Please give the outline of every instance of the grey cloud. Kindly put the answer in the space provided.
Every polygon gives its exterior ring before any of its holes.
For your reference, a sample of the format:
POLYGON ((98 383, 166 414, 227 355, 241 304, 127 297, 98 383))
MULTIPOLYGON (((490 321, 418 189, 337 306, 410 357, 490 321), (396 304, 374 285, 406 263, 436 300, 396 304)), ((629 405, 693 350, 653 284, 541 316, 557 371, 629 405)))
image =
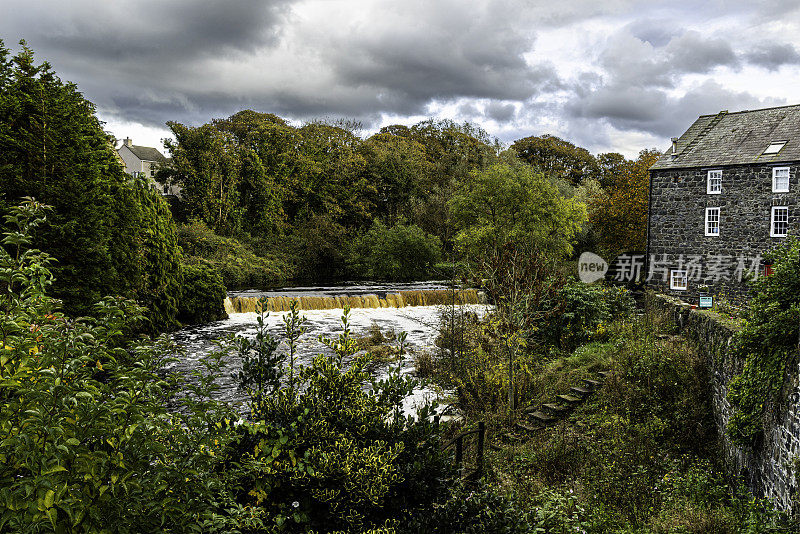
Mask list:
POLYGON ((728 42, 718 38, 708 38, 695 31, 690 31, 674 34, 664 46, 656 46, 629 33, 630 27, 611 37, 600 55, 600 60, 609 78, 609 84, 669 87, 674 86, 682 75, 690 73, 707 73, 720 65, 738 69, 739 59, 728 42))
POLYGON ((95 61, 145 61, 149 65, 191 61, 197 57, 226 55, 234 52, 251 51, 266 44, 275 43, 287 1, 238 0, 234 2, 175 0, 168 2, 147 0, 122 4, 98 4, 94 2, 70 2, 70 12, 41 13, 46 22, 40 26, 27 29, 33 32, 42 31, 37 39, 52 49, 73 56, 95 61))
POLYGON ((800 54, 793 45, 786 43, 782 44, 774 43, 761 43, 744 54, 744 56, 748 63, 753 64, 771 70, 775 70, 784 65, 796 65, 800 64, 800 54))
POLYGON ((705 73, 718 66, 738 67, 739 61, 729 42, 719 38, 707 38, 695 31, 689 31, 671 40, 665 47, 667 65, 673 72, 682 73, 705 73))
POLYGON ((604 87, 566 106, 565 111, 572 117, 580 119, 593 119, 601 121, 619 130, 631 130, 648 133, 665 138, 680 135, 700 115, 714 113, 724 109, 732 110, 753 109, 782 104, 780 100, 759 98, 749 93, 731 91, 712 80, 708 80, 700 85, 693 88, 680 97, 672 97, 665 91, 657 88, 615 87, 604 87))
POLYGON ((485 115, 497 122, 506 122, 514 118, 516 112, 516 108, 512 103, 490 102, 485 107, 485 115))
POLYGON ((366 86, 374 88, 378 94, 392 95, 398 107, 392 111, 411 113, 420 111, 424 105, 432 100, 466 97, 512 100, 525 100, 546 86, 560 83, 554 69, 550 65, 528 66, 521 54, 528 50, 526 40, 517 35, 474 31, 462 35, 460 28, 455 27, 444 35, 435 31, 415 31, 377 37, 369 40, 343 43, 331 58, 339 83, 349 86, 366 86), (349 53, 340 53, 346 48, 349 53))
POLYGON ((680 35, 684 32, 680 25, 672 21, 667 21, 655 19, 639 19, 626 26, 625 30, 629 31, 632 36, 655 47, 662 47, 668 44, 674 38, 680 35))

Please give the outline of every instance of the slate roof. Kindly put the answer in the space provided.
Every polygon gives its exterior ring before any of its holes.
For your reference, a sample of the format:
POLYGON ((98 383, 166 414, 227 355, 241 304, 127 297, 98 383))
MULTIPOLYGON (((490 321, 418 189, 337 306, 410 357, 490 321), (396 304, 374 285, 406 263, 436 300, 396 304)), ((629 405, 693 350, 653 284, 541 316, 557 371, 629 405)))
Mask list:
POLYGON ((761 163, 766 164, 787 162, 800 160, 800 105, 734 112, 723 111, 717 114, 700 116, 677 141, 677 157, 673 157, 671 146, 650 169, 664 169, 717 166, 761 163), (764 151, 772 142, 786 141, 785 145, 777 154, 763 155, 764 151))
POLYGON ((132 153, 142 161, 161 162, 167 161, 167 158, 156 148, 133 145, 124 145, 131 150, 132 153))

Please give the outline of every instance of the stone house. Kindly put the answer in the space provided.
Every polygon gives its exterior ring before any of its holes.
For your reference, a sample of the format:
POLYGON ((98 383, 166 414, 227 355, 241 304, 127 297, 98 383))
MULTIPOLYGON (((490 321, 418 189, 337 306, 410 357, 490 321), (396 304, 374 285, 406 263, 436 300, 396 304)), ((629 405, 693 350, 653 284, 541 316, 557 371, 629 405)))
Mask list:
POLYGON ((117 152, 124 165, 126 172, 134 176, 142 174, 150 178, 157 190, 163 195, 180 197, 180 187, 176 185, 158 182, 155 177, 158 166, 167 163, 168 159, 157 148, 133 145, 131 138, 126 138, 120 147, 117 152))
POLYGON ((701 115, 680 138, 672 138, 672 146, 650 169, 647 266, 648 285, 659 291, 673 295, 690 302, 696 302, 701 291, 736 301, 746 299, 747 289, 744 279, 769 274, 771 269, 762 256, 791 235, 798 235, 798 199, 800 192, 797 169, 800 164, 800 105, 701 115))

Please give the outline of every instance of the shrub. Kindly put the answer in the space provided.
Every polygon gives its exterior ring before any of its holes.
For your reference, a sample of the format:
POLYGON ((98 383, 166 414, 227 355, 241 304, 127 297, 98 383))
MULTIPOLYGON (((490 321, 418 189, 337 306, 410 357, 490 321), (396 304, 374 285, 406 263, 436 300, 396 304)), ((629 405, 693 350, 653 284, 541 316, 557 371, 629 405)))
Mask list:
MULTIPOLYGON (((371 381, 371 387, 364 387, 370 380, 365 368, 371 358, 365 355, 352 358, 358 346, 349 334, 345 309, 344 332, 336 339, 322 339, 334 350, 334 355, 316 357, 309 366, 300 368, 296 384, 288 384, 261 398, 252 413, 253 421, 238 428, 238 436, 226 451, 229 473, 237 502, 288 532, 305 532, 309 530, 359 532, 389 526, 395 527, 418 513, 446 493, 448 479, 454 472, 438 444, 438 427, 429 420, 430 410, 424 407, 417 419, 403 416, 399 405, 413 387, 413 381, 393 372, 386 380, 371 381)), ((274 348, 266 335, 255 342, 274 348)), ((289 333, 299 327, 303 321, 294 321, 289 333)))
MULTIPOLYGON (((571 351, 580 345, 593 339, 604 339, 608 325, 614 320, 630 316, 634 308, 634 303, 629 291, 623 288, 598 285, 588 285, 577 281, 559 288, 555 298, 560 305, 558 311, 545 320, 539 329, 531 333, 532 337, 547 345, 556 346, 566 351, 571 351)), ((556 307, 552 301, 544 301, 544 308, 556 307)))
POLYGON ((479 485, 475 488, 460 486, 448 496, 446 501, 432 503, 427 512, 413 517, 409 524, 400 530, 405 534, 510 534, 531 532, 531 527, 528 523, 526 514, 515 507, 511 501, 484 485, 479 485))
POLYGON ((179 320, 186 324, 206 323, 227 318, 224 306, 224 300, 226 296, 226 291, 220 273, 212 266, 200 263, 193 265, 184 265, 183 269, 184 275, 184 280, 182 288, 182 296, 180 300, 179 320))
POLYGON ((0 428, 4 437, 0 444, 0 530, 15 532, 119 532, 192 531, 199 517, 213 515, 217 484, 215 448, 226 439, 215 423, 230 412, 222 406, 204 401, 209 392, 203 380, 196 384, 164 379, 160 372, 173 348, 164 342, 126 345, 122 336, 132 323, 144 319, 135 302, 109 297, 96 304, 95 319, 72 319, 60 313, 46 291, 52 280, 46 255, 29 248, 31 230, 39 223, 42 206, 32 201, 12 210, 6 221, 13 230, 6 234, 0 252, 0 428), (174 398, 169 391, 187 392, 186 402, 174 398), (165 406, 171 403, 183 409, 176 413, 167 413, 165 406))
POLYGON ((368 232, 355 241, 348 263, 348 267, 355 277, 363 279, 390 280, 411 280, 429 278, 434 272, 433 267, 441 258, 441 242, 438 237, 427 234, 420 228, 414 225, 407 226, 399 224, 388 228, 381 221, 376 221, 368 232))
POLYGON ((269 258, 258 256, 248 247, 233 238, 216 235, 202 222, 194 221, 188 224, 179 226, 178 239, 185 256, 185 262, 192 265, 207 264, 218 270, 227 289, 250 288, 264 288, 291 277, 293 273, 287 262, 277 256, 269 258))
POLYGON ((350 236, 346 228, 328 215, 313 215, 299 221, 291 237, 291 245, 294 251, 298 270, 298 277, 315 280, 327 280, 341 277, 345 273, 347 249, 350 236))

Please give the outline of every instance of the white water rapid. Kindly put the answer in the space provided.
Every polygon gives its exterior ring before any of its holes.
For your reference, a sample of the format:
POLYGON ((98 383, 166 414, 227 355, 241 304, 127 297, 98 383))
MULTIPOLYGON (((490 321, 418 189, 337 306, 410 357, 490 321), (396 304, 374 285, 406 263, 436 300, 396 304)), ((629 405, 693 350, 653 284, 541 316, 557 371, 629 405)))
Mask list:
MULTIPOLYGON (((349 316, 351 331, 354 336, 366 336, 374 324, 385 334, 392 329, 396 334, 404 330, 408 336, 406 342, 409 352, 402 364, 402 373, 414 373, 413 353, 417 351, 434 350, 441 306, 407 306, 400 308, 383 307, 373 308, 352 308, 349 316)), ((187 372, 199 368, 199 359, 217 348, 214 342, 231 334, 254 336, 257 326, 256 313, 230 313, 228 319, 208 324, 189 327, 175 333, 172 337, 184 353, 172 369, 187 372)), ((405 291, 440 291, 446 287, 437 283, 399 285, 369 285, 334 287, 295 288, 267 291, 250 291, 229 294, 232 297, 314 297, 376 295, 384 299, 384 295, 405 291)), ((306 317, 306 332, 299 340, 299 364, 307 364, 315 355, 329 351, 318 339, 320 335, 335 337, 342 331, 341 323, 342 309, 301 310, 301 315, 306 317)), ((241 361, 233 352, 226 361, 227 367, 217 381, 221 387, 218 398, 235 404, 243 410, 246 394, 237 391, 231 374, 240 370, 241 361)), ((436 397, 432 388, 421 387, 405 400, 404 408, 407 413, 414 413, 416 405, 436 397)), ((265 322, 270 333, 278 340, 282 340, 283 317, 287 312, 270 312, 265 322)), ((491 307, 484 304, 465 304, 458 307, 482 316, 491 307)), ((377 368, 376 374, 381 377, 388 372, 389 366, 377 368)), ((286 345, 282 341, 278 351, 286 351, 286 345)))

